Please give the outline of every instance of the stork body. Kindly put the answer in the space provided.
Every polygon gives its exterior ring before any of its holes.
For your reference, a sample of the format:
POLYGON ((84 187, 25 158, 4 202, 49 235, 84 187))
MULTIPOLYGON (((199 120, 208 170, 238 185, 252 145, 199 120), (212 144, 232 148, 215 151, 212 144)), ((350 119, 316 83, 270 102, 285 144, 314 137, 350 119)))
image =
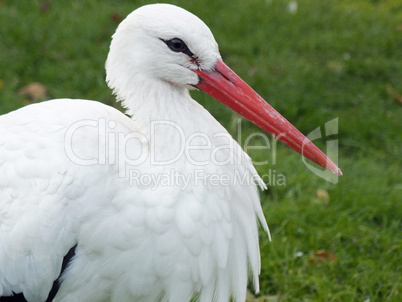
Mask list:
MULTIPOLYGON (((260 267, 258 235, 258 222, 268 231, 259 201, 257 185, 264 187, 249 158, 216 120, 189 96, 188 90, 194 86, 207 92, 224 103, 235 98, 231 93, 237 93, 241 101, 247 103, 243 109, 236 100, 233 108, 270 132, 281 131, 290 124, 244 85, 221 60, 216 42, 206 25, 194 15, 172 5, 149 5, 136 10, 121 23, 113 38, 106 66, 108 83, 127 110, 129 117, 110 107, 94 101, 62 99, 31 105, 0 117, 0 297, 22 293, 28 301, 45 301, 54 282, 60 274, 63 257, 75 246, 75 255, 60 279, 61 285, 54 301, 126 301, 149 302, 157 301, 186 302, 197 296, 200 301, 244 301, 249 276, 257 292, 260 267), (251 114, 250 104, 261 109, 257 115, 251 114), (244 94, 237 91, 238 87, 246 90, 244 94), (226 85, 229 89, 217 89, 226 85)), ((296 135, 284 143, 298 149, 304 136, 289 128, 296 135)), ((317 163, 325 159, 308 144, 306 151, 317 163)), ((329 169, 335 169, 329 161, 329 169)))
MULTIPOLYGON (((3 294, 23 292, 28 301, 44 301, 54 281, 59 275, 63 256, 76 244, 76 255, 65 275, 56 301, 158 301, 159 296, 168 301, 188 301, 197 292, 201 292, 201 301, 213 301, 213 294, 217 295, 218 301, 226 301, 232 293, 244 298, 247 281, 247 257, 257 278, 259 270, 259 258, 256 213, 266 226, 259 203, 257 190, 253 182, 243 186, 215 186, 207 181, 191 179, 186 188, 180 182, 162 185, 143 183, 137 175, 170 175, 172 169, 183 175, 196 176, 193 171, 198 170, 199 175, 234 175, 235 169, 255 171, 247 158, 243 157, 242 164, 223 165, 207 164, 197 166, 184 156, 170 164, 152 165, 148 149, 155 148, 155 160, 160 162, 170 160, 177 152, 178 129, 169 125, 161 129, 161 146, 150 146, 151 139, 140 141, 134 138, 123 140, 124 146, 118 145, 118 136, 128 138, 135 132, 147 133, 151 130, 144 128, 145 122, 132 120, 114 109, 97 102, 65 99, 51 101, 26 107, 0 118, 1 146, 1 182, 4 187, 1 195, 0 272, 3 294), (139 159, 142 163, 131 165, 126 159, 123 167, 119 165, 119 157, 107 149, 114 143, 119 151, 125 146, 127 159, 139 159), (76 157, 66 155, 65 145, 69 127, 72 131, 72 150, 76 157), (116 123, 112 130, 107 126, 104 138, 99 136, 102 121, 116 123), (99 145, 105 139, 106 158, 100 158, 99 145), (85 165, 89 159, 96 159, 97 163, 85 165), (16 119, 25 121, 23 126, 15 123, 16 119), (140 152, 146 152, 147 158, 141 159, 140 152), (215 293, 217 284, 222 290, 215 293), (80 158, 83 162, 73 163, 80 158)), ((207 112, 185 94, 182 99, 198 114, 192 116, 179 114, 183 107, 173 108, 177 98, 170 100, 173 116, 164 116, 167 112, 161 110, 159 118, 179 123, 188 138, 193 133, 199 134, 196 123, 208 121, 202 132, 210 137, 226 132, 207 112), (177 112, 181 120, 173 119, 177 112)), ((206 161, 210 156, 210 150, 193 150, 191 160, 206 161)), ((221 136, 212 142, 214 146, 227 145, 227 136, 221 136)))

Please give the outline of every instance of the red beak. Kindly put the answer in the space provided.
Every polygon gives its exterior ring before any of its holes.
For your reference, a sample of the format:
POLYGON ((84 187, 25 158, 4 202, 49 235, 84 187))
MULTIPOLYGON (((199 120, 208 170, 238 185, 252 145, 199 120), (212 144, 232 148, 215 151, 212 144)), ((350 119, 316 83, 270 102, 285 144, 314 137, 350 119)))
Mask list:
POLYGON ((218 60, 213 70, 209 71, 195 70, 200 78, 200 82, 195 86, 243 116, 265 131, 269 133, 279 140, 307 158, 338 175, 342 175, 341 170, 319 149, 307 138, 282 116, 238 76, 222 61, 218 60))

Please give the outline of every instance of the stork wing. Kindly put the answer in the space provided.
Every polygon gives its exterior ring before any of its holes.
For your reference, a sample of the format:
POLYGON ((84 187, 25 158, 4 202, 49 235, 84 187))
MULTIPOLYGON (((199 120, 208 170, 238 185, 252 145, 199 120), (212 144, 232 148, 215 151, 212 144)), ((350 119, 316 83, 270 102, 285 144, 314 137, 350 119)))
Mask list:
POLYGON ((74 185, 74 178, 69 172, 67 162, 62 159, 63 150, 57 149, 63 146, 59 132, 63 130, 61 124, 50 125, 37 120, 41 117, 31 115, 36 113, 24 109, 0 117, 0 297, 23 292, 26 299, 34 301, 45 301, 54 281, 60 273, 63 257, 75 243, 75 221, 67 215, 72 200, 66 192, 72 192, 74 185))
MULTIPOLYGON (((82 218, 82 201, 90 195, 97 199, 97 194, 89 193, 88 188, 95 187, 99 188, 100 173, 95 173, 93 167, 86 167, 73 162, 66 154, 65 138, 70 126, 92 117, 94 121, 98 121, 100 115, 108 115, 103 105, 94 102, 74 100, 56 100, 29 106, 0 117, 0 297, 23 292, 26 299, 34 301, 45 301, 54 281, 60 274, 63 258, 77 242, 76 233, 82 218)), ((77 145, 90 151, 84 150, 91 159, 92 153, 97 153, 97 129, 93 128, 90 137, 73 137, 80 140, 77 145)), ((108 111, 115 110, 109 107, 108 111)))

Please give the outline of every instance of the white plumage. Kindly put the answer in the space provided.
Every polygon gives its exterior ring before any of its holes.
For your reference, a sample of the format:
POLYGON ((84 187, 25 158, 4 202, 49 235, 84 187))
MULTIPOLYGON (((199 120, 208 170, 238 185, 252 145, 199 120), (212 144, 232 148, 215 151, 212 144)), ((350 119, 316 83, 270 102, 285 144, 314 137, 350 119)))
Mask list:
POLYGON ((201 106, 189 97, 188 89, 199 84, 202 70, 211 71, 220 59, 217 45, 207 26, 195 16, 173 5, 159 4, 138 8, 120 24, 113 38, 106 66, 108 83, 127 110, 128 117, 113 108, 94 101, 64 99, 54 100, 28 106, 0 117, 0 297, 22 292, 28 301, 45 301, 54 281, 59 276, 64 255, 76 244, 75 256, 64 273, 60 289, 53 301, 126 301, 149 302, 157 301, 186 302, 197 296, 201 302, 220 301, 244 301, 249 276, 257 292, 260 267, 258 224, 268 231, 259 201, 258 191, 254 182, 233 184, 236 175, 249 175, 264 187, 248 157, 220 124, 201 106), (217 185, 211 181, 203 181, 206 175, 227 175, 230 185, 217 185), (184 137, 190 147, 179 156, 184 137), (177 39, 188 45, 179 51, 177 39), (184 187, 185 176, 191 178, 184 187), (183 179, 175 178, 171 175, 182 175, 183 179))

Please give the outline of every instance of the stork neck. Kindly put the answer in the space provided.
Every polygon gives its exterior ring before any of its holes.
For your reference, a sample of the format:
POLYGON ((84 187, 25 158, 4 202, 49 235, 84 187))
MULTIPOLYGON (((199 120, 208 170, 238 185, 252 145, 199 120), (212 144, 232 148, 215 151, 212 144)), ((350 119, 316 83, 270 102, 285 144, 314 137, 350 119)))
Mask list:
POLYGON ((204 132, 205 128, 203 125, 207 121, 211 120, 215 121, 211 115, 204 108, 191 98, 188 90, 184 87, 179 87, 173 84, 163 81, 145 81, 140 85, 136 85, 132 92, 122 103, 127 109, 127 114, 139 125, 141 130, 149 137, 151 128, 156 124, 160 125, 164 123, 172 127, 164 127, 166 131, 166 139, 169 139, 169 130, 176 132, 178 131, 177 127, 187 135, 200 131, 204 132))
MULTIPOLYGON (((185 146, 190 140, 192 147, 195 143, 203 147, 209 141, 213 141, 214 134, 218 132, 225 131, 213 117, 204 108, 191 98, 187 89, 181 88, 165 82, 156 84, 151 82, 148 82, 143 85, 138 85, 131 95, 123 101, 123 105, 127 107, 128 113, 137 126, 136 128, 146 137, 153 153, 153 158, 159 162, 169 162, 183 152, 185 146)), ((206 160, 210 157, 209 150, 201 154, 192 154, 193 157, 199 160, 206 160)), ((179 157, 185 162, 187 157, 179 157)))

